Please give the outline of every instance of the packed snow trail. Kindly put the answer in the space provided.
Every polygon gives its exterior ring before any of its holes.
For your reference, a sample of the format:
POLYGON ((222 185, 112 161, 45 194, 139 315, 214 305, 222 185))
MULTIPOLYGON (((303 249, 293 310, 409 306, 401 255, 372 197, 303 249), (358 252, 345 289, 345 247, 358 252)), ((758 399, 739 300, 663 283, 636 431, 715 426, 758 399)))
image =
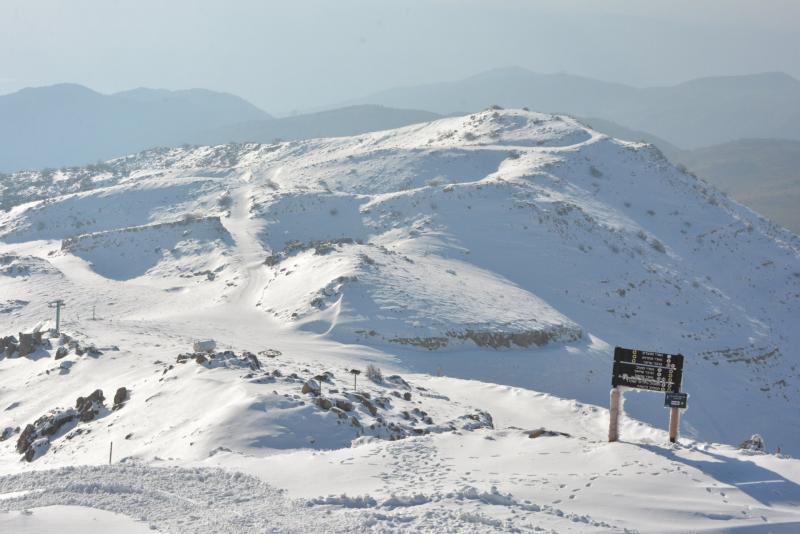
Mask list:
POLYGON ((235 245, 236 258, 240 266, 238 275, 243 277, 238 287, 229 297, 229 303, 233 305, 240 304, 250 307, 258 304, 267 281, 268 274, 263 263, 266 254, 258 238, 258 234, 263 228, 265 224, 264 219, 256 219, 251 217, 251 206, 254 187, 245 177, 242 184, 232 194, 232 205, 229 217, 223 219, 223 224, 233 237, 235 245))
POLYGON ((518 501, 493 489, 483 491, 470 486, 454 492, 429 496, 417 494, 395 496, 380 503, 370 497, 332 497, 307 501, 287 498, 286 494, 251 476, 217 469, 156 468, 139 465, 117 465, 97 467, 73 467, 0 477, 0 512, 57 505, 82 506, 123 514, 149 524, 152 530, 174 534, 206 532, 233 534, 300 532, 334 533, 347 532, 448 532, 457 533, 490 532, 623 532, 607 524, 594 522, 587 516, 569 515, 549 507, 518 501), (487 506, 500 508, 506 520, 481 513, 480 507, 487 506), (3 494, 17 493, 6 499, 3 494))

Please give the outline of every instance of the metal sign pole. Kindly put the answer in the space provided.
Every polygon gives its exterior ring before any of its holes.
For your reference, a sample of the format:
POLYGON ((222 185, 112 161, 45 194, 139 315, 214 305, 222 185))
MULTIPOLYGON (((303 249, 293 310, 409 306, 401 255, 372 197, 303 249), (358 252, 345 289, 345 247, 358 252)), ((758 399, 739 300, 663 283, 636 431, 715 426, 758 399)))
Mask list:
POLYGON ((60 299, 56 300, 48 303, 49 307, 56 309, 56 323, 55 327, 56 333, 60 333, 60 311, 62 307, 66 307, 64 301, 60 299))

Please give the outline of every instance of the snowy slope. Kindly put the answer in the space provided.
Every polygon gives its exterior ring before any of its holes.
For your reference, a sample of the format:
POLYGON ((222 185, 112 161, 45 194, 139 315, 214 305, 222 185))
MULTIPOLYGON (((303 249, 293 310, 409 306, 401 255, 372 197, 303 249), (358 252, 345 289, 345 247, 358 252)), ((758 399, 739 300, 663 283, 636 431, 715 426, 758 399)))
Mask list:
POLYGON ((653 147, 607 138, 568 117, 492 109, 478 114, 354 137, 264 145, 237 145, 153 151, 111 161, 101 167, 42 176, 31 172, 12 176, 5 186, 0 228, 0 337, 51 325, 48 300, 65 299, 63 329, 71 338, 48 338, 27 357, 7 351, 0 365, 0 472, 21 474, 0 480, 3 493, 49 484, 67 489, 50 496, 31 493, 0 499, 0 509, 54 505, 88 506, 143 519, 166 531, 256 531, 264 515, 277 514, 275 529, 291 531, 299 497, 314 527, 325 532, 360 528, 459 531, 547 528, 557 531, 711 531, 762 525, 791 532, 799 520, 798 462, 685 440, 679 448, 664 447, 666 415, 659 394, 628 392, 622 444, 605 444, 611 359, 614 344, 685 354, 684 388, 692 397, 681 423, 683 436, 734 444, 759 431, 770 449, 800 454, 800 375, 795 348, 800 336, 793 327, 800 299, 800 240, 671 166, 653 147), (178 500, 198 500, 188 480, 217 478, 213 467, 253 474, 240 488, 264 496, 262 505, 227 502, 178 522, 146 492, 148 483, 175 476, 167 491, 178 500), (119 468, 70 471, 63 466, 106 463, 111 440, 119 468), (121 484, 148 505, 135 511, 110 490, 121 484), (39 421, 35 435, 25 435, 32 462, 21 462, 17 445, 27 425, 39 421), (192 340, 215 338, 216 355, 191 354, 192 340), (382 367, 383 381, 360 375, 354 391, 351 368, 382 367), (77 400, 99 389, 106 400, 86 411, 77 400), (72 483, 96 477, 100 501, 72 483), (529 438, 525 432, 542 427, 567 434, 529 438), (113 397, 122 386, 129 395, 115 409, 113 397), (26 472, 60 468, 38 481, 26 472), (663 496, 655 506, 644 496, 663 496))

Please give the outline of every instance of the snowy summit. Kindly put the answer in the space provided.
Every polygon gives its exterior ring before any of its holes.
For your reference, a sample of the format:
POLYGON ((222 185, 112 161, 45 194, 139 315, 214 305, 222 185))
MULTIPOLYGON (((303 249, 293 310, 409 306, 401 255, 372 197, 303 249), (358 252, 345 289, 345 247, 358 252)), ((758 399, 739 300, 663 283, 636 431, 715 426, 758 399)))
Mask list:
POLYGON ((83 168, 12 174, 0 186, 0 501, 0 529, 11 532, 48 524, 59 510, 76 525, 85 511, 121 532, 551 531, 556 532, 798 532, 800 522, 800 447, 800 330, 800 240, 668 162, 654 146, 604 136, 569 117, 493 108, 480 113, 364 135, 263 145, 252 144, 153 150, 83 168), (690 395, 677 445, 667 443, 663 394, 627 391, 620 443, 607 443, 612 356, 615 345, 684 355, 683 390, 690 395), (51 302, 63 300, 58 333, 51 302))

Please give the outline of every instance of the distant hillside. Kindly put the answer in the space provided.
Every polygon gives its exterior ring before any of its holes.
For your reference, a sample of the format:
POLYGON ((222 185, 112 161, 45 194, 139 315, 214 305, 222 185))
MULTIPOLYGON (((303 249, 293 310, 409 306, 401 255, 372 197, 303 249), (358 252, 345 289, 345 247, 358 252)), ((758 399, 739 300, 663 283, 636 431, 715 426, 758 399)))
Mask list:
POLYGON ((582 123, 596 130, 616 138, 631 141, 637 141, 646 142, 656 146, 669 158, 681 152, 680 148, 657 136, 647 132, 626 127, 609 120, 594 117, 592 118, 578 118, 582 123))
POLYGON ((736 200, 763 214, 796 233, 800 233, 800 141, 775 139, 747 139, 679 153, 673 159, 727 193, 736 200))
POLYGON ((61 84, 47 87, 27 88, 0 98, 0 171, 85 164, 134 152, 158 145, 174 146, 187 142, 194 133, 233 123, 270 118, 268 114, 242 99, 233 95, 198 89, 179 91, 155 90, 142 88, 106 96, 76 84, 61 84))
POLYGON ((519 68, 493 70, 458 81, 399 88, 377 93, 350 103, 370 103, 403 108, 426 109, 444 114, 459 110, 476 111, 493 104, 511 107, 527 106, 543 112, 559 112, 614 121, 631 129, 647 131, 681 148, 696 148, 746 138, 783 138, 800 140, 800 81, 782 73, 704 78, 668 87, 637 88, 566 74, 539 74, 519 68))
POLYGON ((289 140, 329 137, 342 137, 395 128, 438 119, 441 115, 426 111, 407 109, 396 109, 375 105, 358 105, 337 109, 277 119, 253 121, 223 126, 198 135, 193 141, 200 144, 217 144, 231 142, 251 142, 270 143, 276 139, 289 140))

